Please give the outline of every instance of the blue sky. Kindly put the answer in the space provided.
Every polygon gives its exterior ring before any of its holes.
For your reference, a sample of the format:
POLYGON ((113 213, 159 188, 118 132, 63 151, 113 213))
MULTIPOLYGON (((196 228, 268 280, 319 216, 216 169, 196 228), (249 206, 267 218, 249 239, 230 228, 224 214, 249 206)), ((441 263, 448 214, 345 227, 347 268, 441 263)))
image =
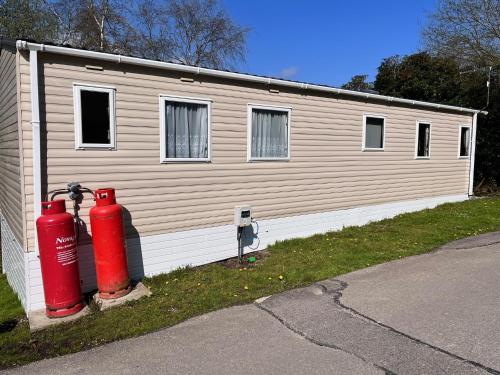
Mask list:
POLYGON ((223 0, 223 3, 230 14, 239 24, 253 28, 249 35, 247 60, 237 68, 246 72, 338 86, 348 81, 354 74, 368 74, 371 80, 375 77, 376 70, 383 58, 397 54, 402 55, 416 52, 421 46, 420 31, 426 21, 427 15, 435 9, 436 0, 343 0, 223 0))

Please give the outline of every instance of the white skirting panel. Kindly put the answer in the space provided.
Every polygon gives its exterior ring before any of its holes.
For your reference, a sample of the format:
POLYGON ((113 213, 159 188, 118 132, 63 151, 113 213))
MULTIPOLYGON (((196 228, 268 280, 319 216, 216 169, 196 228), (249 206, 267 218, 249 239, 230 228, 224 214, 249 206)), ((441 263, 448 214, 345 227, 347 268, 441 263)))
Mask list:
MULTIPOLYGON (((130 276, 136 279, 146 276, 152 276, 168 272, 180 267, 201 265, 237 256, 236 227, 232 224, 221 226, 133 238, 127 240, 130 276)), ((246 231, 243 240, 245 247, 245 253, 264 249, 277 241, 310 236, 315 234, 338 230, 348 226, 360 226, 371 222, 393 217, 399 214, 431 208, 443 203, 468 200, 468 195, 461 194, 382 204, 357 208, 265 220, 257 218, 259 229, 255 224, 246 231)), ((34 253, 28 253, 29 275, 29 311, 44 308, 43 290, 39 262, 34 253)), ((96 282, 92 249, 90 245, 79 246, 80 272, 83 292, 96 289, 96 282)))
POLYGON ((26 267, 25 260, 25 253, 4 217, 0 215, 1 235, 2 267, 3 273, 5 273, 8 281, 13 290, 15 291, 26 311, 28 305, 26 287, 26 275, 25 271, 26 267))

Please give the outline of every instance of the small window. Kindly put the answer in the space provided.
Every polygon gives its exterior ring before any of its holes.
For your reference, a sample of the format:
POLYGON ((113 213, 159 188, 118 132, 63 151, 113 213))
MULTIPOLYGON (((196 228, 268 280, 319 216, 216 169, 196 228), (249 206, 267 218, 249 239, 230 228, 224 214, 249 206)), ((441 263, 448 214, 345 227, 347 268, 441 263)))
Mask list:
POLYGON ((417 122, 417 135, 416 158, 429 158, 430 156, 431 129, 430 123, 423 123, 417 122))
POLYGON ((162 118, 161 123, 161 162, 182 161, 210 161, 210 119, 211 105, 210 101, 196 99, 169 97, 161 97, 160 101, 162 118))
POLYGON ((76 85, 74 86, 75 140, 76 148, 115 148, 115 90, 111 88, 105 88, 76 85))
POLYGON ((463 158, 469 157, 470 153, 470 141, 471 143, 470 134, 470 127, 468 126, 461 126, 460 129, 460 136, 459 153, 459 157, 465 157, 463 158))
POLYGON ((290 133, 290 109, 258 106, 249 105, 249 110, 249 160, 288 160, 290 153, 289 143, 290 133))
POLYGON ((384 150, 384 145, 385 117, 380 117, 372 116, 366 115, 368 116, 364 116, 364 131, 363 150, 384 150))

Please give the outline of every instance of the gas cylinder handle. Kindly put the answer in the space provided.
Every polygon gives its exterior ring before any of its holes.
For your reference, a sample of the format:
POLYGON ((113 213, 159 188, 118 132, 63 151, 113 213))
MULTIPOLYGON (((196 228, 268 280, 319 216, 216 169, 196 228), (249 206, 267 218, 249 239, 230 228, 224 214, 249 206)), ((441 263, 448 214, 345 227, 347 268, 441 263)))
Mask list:
POLYGON ((59 195, 66 194, 68 192, 67 189, 57 189, 55 190, 49 191, 47 195, 51 195, 50 197, 50 201, 53 201, 56 196, 59 195))
POLYGON ((95 200, 95 194, 91 189, 83 187, 78 183, 77 182, 73 182, 68 184, 66 189, 56 189, 49 192, 48 192, 47 196, 50 195, 50 200, 53 201, 56 196, 59 195, 65 194, 69 194, 69 198, 72 200, 75 200, 84 193, 88 193, 92 195, 95 200))

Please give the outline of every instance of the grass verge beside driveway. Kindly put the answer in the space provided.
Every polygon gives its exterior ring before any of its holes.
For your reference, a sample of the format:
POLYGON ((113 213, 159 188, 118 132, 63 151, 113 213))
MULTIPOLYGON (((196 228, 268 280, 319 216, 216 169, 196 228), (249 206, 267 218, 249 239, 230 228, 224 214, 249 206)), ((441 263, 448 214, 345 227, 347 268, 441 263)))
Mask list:
POLYGON ((191 317, 228 306, 247 303, 261 297, 301 286, 380 263, 412 255, 428 252, 450 241, 487 232, 500 230, 500 198, 487 198, 440 206, 434 209, 407 214, 361 227, 353 227, 323 235, 316 235, 308 238, 283 241, 269 247, 266 256, 252 267, 240 270, 226 267, 220 264, 212 264, 191 269, 185 269, 143 280, 153 293, 151 297, 102 312, 96 311, 78 321, 31 334, 18 303, 7 284, 4 276, 0 277, 0 362, 0 368, 23 364, 40 359, 75 352, 116 340, 139 335, 173 325, 191 317))

